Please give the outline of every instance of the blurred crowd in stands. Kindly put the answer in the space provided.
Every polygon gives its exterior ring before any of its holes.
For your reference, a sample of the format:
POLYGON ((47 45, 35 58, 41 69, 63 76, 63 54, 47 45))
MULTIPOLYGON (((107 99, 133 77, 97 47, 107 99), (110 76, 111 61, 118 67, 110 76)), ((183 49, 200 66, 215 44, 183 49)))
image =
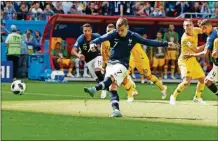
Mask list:
POLYGON ((42 1, 34 2, 36 1, 9 1, 3 2, 2 0, 1 5, 1 16, 6 20, 46 20, 50 17, 55 14, 71 14, 94 15, 108 15, 113 16, 117 15, 149 17, 174 17, 197 18, 218 18, 218 2, 214 1, 181 1, 142 1, 144 2, 136 1, 108 1, 110 2, 104 1, 71 1, 67 2, 67 1, 62 2, 42 1), (184 13, 193 13, 189 14, 184 15, 184 13))

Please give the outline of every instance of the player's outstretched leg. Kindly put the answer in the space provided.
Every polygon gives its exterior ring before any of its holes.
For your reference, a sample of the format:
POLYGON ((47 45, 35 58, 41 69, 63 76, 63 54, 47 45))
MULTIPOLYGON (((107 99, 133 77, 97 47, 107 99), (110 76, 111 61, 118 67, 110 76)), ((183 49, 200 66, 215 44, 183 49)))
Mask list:
POLYGON ((179 84, 174 92, 170 97, 170 102, 169 103, 173 105, 177 104, 176 103, 176 99, 179 94, 190 84, 191 78, 189 77, 185 77, 181 83, 179 84))
POLYGON ((111 103, 113 110, 113 112, 111 116, 109 117, 122 117, 122 114, 120 113, 119 104, 119 96, 116 90, 111 90, 110 93, 110 97, 111 103))
MULTIPOLYGON (((96 77, 97 75, 97 80, 96 80, 98 83, 104 80, 104 76, 101 71, 95 71, 96 77)), ((107 94, 107 91, 106 90, 102 90, 101 95, 102 100, 103 99, 106 98, 107 94)))
POLYGON ((162 99, 165 99, 167 96, 167 86, 166 86, 162 84, 161 83, 159 79, 155 76, 153 75, 149 75, 151 76, 146 76, 147 80, 149 80, 153 82, 154 84, 160 88, 162 95, 162 99))
POLYGON ((91 87, 86 87, 85 86, 84 91, 90 95, 92 98, 94 96, 95 92, 101 90, 108 89, 109 87, 112 83, 112 79, 110 77, 106 77, 104 80, 104 81, 101 82, 96 85, 97 86, 91 87))

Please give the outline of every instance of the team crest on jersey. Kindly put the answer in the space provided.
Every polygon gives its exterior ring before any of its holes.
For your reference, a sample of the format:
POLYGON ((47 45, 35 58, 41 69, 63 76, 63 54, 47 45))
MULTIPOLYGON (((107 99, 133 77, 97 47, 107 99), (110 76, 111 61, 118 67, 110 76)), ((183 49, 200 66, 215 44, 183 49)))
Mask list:
POLYGON ((192 43, 191 42, 187 42, 187 46, 190 47, 191 47, 192 43))
POLYGON ((127 45, 132 45, 132 39, 129 39, 129 44, 127 45))

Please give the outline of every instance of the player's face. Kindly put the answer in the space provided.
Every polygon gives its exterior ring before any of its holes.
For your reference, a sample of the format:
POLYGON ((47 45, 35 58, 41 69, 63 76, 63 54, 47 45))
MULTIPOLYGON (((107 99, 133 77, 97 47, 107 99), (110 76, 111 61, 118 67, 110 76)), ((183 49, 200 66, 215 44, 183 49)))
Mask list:
POLYGON ((203 25, 201 28, 204 34, 205 32, 206 35, 210 35, 210 34, 212 30, 212 26, 210 25, 203 25))
POLYGON ((157 33, 157 38, 160 39, 162 38, 162 34, 161 33, 157 33))
POLYGON ((92 31, 91 27, 84 27, 83 30, 83 34, 84 32, 85 37, 90 37, 92 33, 92 31))
POLYGON ((117 26, 117 30, 120 37, 125 37, 127 35, 128 27, 129 26, 123 25, 118 27, 117 26))
POLYGON ((183 26, 185 30, 185 32, 188 32, 189 33, 193 31, 193 23, 191 22, 184 22, 183 26))
POLYGON ((61 45, 60 44, 56 44, 55 48, 58 49, 62 48, 61 47, 61 45))

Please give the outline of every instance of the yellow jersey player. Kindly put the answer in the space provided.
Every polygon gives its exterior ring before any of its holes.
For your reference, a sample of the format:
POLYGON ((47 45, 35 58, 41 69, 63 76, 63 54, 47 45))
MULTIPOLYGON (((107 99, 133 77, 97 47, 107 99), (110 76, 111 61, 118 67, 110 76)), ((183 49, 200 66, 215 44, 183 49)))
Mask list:
POLYGON ((198 23, 201 28, 203 32, 204 33, 208 36, 206 41, 206 45, 203 51, 198 53, 194 53, 187 55, 190 57, 195 56, 206 56, 211 55, 213 64, 213 68, 208 74, 205 79, 205 84, 214 94, 218 96, 218 89, 216 85, 212 82, 218 82, 218 28, 213 28, 211 23, 208 19, 204 19, 198 22, 198 23))
POLYGON ((195 102, 204 103, 204 102, 201 97, 202 92, 204 89, 205 84, 204 83, 205 76, 203 70, 198 62, 197 63, 196 57, 192 57, 188 58, 185 57, 186 54, 195 53, 197 49, 198 39, 198 34, 201 34, 202 32, 203 31, 199 28, 195 28, 193 27, 193 23, 190 19, 186 19, 183 24, 183 26, 185 30, 185 32, 182 37, 181 42, 181 54, 178 60, 178 64, 180 68, 183 80, 178 86, 174 92, 170 97, 170 104, 174 104, 173 105, 176 103, 176 99, 177 97, 184 89, 186 87, 190 84, 191 79, 198 79, 198 82, 194 99, 195 102))
MULTIPOLYGON (((163 71, 165 63, 166 49, 165 47, 159 47, 157 48, 153 48, 154 55, 153 58, 153 67, 152 65, 154 74, 155 76, 158 68, 159 74, 159 79, 161 82, 162 84, 163 71)), ((162 37, 162 33, 163 32, 159 31, 157 32, 157 36, 156 40, 161 41, 163 41, 162 37)))
MULTIPOLYGON (((134 100, 133 96, 136 95, 138 95, 138 92, 137 92, 135 83, 134 83, 129 75, 124 79, 123 83, 122 83, 126 90, 128 95, 128 98, 127 102, 132 102, 134 100)), ((103 64, 102 62, 102 68, 105 69, 107 65, 108 59, 110 55, 110 42, 108 41, 106 41, 102 43, 101 46, 101 51, 103 62, 102 60, 103 64)), ((113 24, 109 24, 107 27, 106 31, 107 33, 115 29, 115 26, 113 24)))

